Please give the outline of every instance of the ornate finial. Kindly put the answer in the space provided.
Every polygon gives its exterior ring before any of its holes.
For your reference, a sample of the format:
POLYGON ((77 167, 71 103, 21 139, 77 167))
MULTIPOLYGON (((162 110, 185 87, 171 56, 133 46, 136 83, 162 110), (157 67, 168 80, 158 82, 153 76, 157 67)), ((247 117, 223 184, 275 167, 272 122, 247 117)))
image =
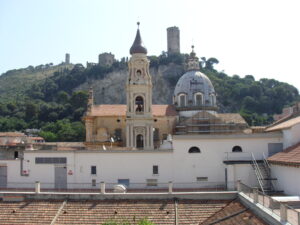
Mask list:
POLYGON ((137 22, 138 28, 139 29, 140 22, 137 22))
POLYGON ((191 48, 192 48, 192 52, 194 52, 194 45, 192 45, 191 48))

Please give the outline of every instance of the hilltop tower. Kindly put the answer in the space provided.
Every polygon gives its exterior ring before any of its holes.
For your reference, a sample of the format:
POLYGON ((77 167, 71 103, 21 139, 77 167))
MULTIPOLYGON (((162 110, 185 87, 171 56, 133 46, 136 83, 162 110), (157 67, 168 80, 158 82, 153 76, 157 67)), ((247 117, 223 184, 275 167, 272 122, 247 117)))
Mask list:
POLYGON ((171 27, 167 28, 167 49, 168 53, 180 53, 180 32, 178 27, 174 26, 175 27, 171 27))
POLYGON ((67 53, 65 55, 65 64, 70 64, 70 55, 71 54, 67 53))
POLYGON ((126 146, 128 147, 142 149, 153 149, 153 126, 152 103, 152 85, 151 76, 149 72, 149 61, 147 58, 147 49, 143 46, 141 37, 139 27, 138 27, 135 39, 133 44, 130 50, 131 57, 128 63, 129 73, 126 86, 127 96, 126 126, 126 146))

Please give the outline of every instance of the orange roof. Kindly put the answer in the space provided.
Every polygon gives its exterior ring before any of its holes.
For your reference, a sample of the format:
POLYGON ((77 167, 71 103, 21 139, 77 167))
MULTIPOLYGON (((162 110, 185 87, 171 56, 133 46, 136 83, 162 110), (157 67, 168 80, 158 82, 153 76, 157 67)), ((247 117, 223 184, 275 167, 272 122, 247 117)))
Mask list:
POLYGON ((271 126, 266 129, 266 131, 274 131, 286 129, 290 128, 295 125, 299 123, 300 123, 300 116, 297 116, 299 117, 293 118, 291 119, 281 123, 271 126))
POLYGON ((24 133, 18 132, 0 132, 0 137, 23 137, 26 135, 24 133))
MULTIPOLYGON (((115 105, 94 105, 90 116, 126 116, 126 112, 127 106, 125 105, 117 104, 115 105)), ((175 116, 178 114, 177 113, 174 106, 172 105, 152 105, 153 116, 175 116)))
POLYGON ((44 140, 44 138, 40 137, 28 137, 32 140, 44 140))
POLYGON ((279 164, 295 166, 300 166, 300 143, 297 144, 292 146, 286 149, 282 152, 277 153, 274 155, 268 158, 268 161, 271 163, 275 164, 279 164))

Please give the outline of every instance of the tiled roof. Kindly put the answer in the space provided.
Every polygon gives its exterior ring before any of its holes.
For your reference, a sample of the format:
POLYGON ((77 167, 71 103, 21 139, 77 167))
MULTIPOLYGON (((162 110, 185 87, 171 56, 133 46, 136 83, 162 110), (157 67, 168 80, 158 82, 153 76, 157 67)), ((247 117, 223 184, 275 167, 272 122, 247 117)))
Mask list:
POLYGON ((274 131, 286 129, 290 128, 295 125, 300 123, 300 116, 296 117, 291 119, 278 124, 278 123, 274 125, 272 125, 265 130, 267 131, 274 131))
POLYGON ((223 225, 246 225, 250 224, 261 225, 266 225, 266 223, 264 222, 256 216, 255 216, 253 212, 248 209, 248 210, 239 202, 236 200, 234 200, 227 205, 218 212, 213 215, 205 221, 203 223, 199 223, 199 224, 204 225, 214 224, 223 225))
POLYGON ((225 122, 228 123, 243 124, 247 124, 243 117, 240 114, 236 113, 220 113, 216 115, 225 122))
POLYGON ((273 164, 277 164, 293 166, 300 167, 300 143, 297 144, 292 146, 286 149, 282 152, 277 153, 274 155, 268 158, 268 161, 273 164))
MULTIPOLYGON (((20 202, 6 202, 0 201, 0 224, 50 224, 53 219, 57 215, 55 223, 61 225, 66 224, 70 225, 75 224, 102 224, 108 221, 117 221, 115 222, 127 221, 134 224, 141 219, 146 218, 155 224, 174 224, 175 220, 175 207, 174 200, 140 200, 68 200, 64 205, 62 201, 47 200, 47 201, 28 200, 20 202), (61 206, 61 213, 57 214, 61 206)), ((212 222, 245 209, 238 201, 231 202, 230 200, 178 200, 178 223, 184 225, 209 224, 208 221, 212 222)), ((240 214, 227 219, 217 224, 243 225, 250 224, 264 225, 250 210, 248 210, 240 214)))
POLYGON ((40 137, 29 137, 29 139, 34 140, 44 140, 44 138, 40 137))
POLYGON ((22 137, 27 136, 23 133, 19 132, 0 132, 0 137, 22 137))
POLYGON ((29 224, 33 225, 36 224, 51 224, 52 221, 63 201, 34 201, 30 201, 14 202, 4 202, 0 201, 0 224, 2 225, 15 224, 13 225, 22 224, 22 225, 29 224))
MULTIPOLYGON (((90 116, 126 116, 126 111, 127 107, 126 105, 116 104, 114 105, 95 105, 92 107, 92 111, 90 116)), ((177 113, 174 106, 172 105, 152 105, 153 116, 175 116, 178 114, 177 113)))

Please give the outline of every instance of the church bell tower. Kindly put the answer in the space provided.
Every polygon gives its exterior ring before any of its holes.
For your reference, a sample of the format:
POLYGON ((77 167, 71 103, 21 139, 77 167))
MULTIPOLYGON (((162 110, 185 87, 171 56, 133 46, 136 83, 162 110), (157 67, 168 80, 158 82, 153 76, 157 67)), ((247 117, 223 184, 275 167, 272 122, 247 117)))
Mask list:
POLYGON ((147 49, 143 46, 141 37, 139 29, 139 21, 138 23, 138 27, 135 39, 133 44, 130 50, 131 57, 128 63, 129 73, 126 85, 127 99, 126 126, 126 146, 128 147, 140 149, 153 149, 153 127, 152 104, 152 85, 151 76, 149 72, 149 61, 147 58, 147 49))

